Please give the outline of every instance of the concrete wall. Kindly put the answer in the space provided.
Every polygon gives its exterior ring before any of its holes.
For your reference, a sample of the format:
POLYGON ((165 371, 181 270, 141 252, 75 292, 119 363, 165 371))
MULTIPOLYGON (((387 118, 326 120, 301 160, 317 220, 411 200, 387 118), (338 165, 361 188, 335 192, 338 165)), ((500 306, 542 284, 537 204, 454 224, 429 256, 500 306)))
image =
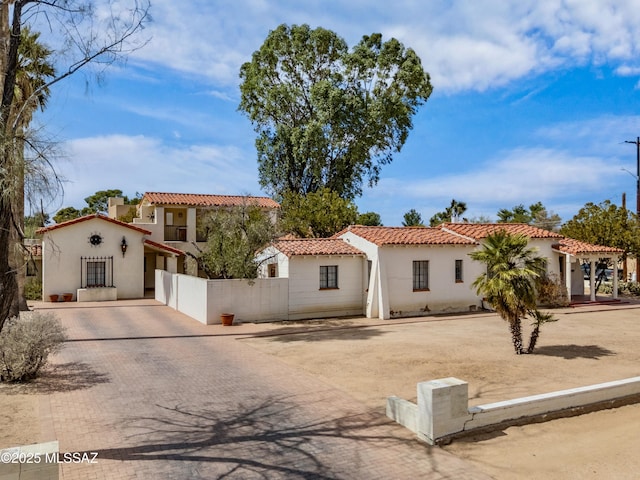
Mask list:
POLYGON ((636 398, 640 393, 640 377, 631 378, 537 395, 472 407, 468 408, 468 384, 461 380, 451 377, 419 383, 417 387, 417 405, 397 397, 389 397, 387 401, 387 416, 413 431, 423 440, 431 444, 437 444, 449 437, 465 432, 497 426, 553 413, 557 416, 575 414, 575 410, 583 407, 592 408, 606 408, 610 401, 636 398))
MULTIPOLYGON (((44 234, 43 241, 43 298, 48 299, 49 294, 74 293, 81 287, 81 257, 113 257, 113 282, 117 289, 118 299, 139 298, 144 297, 144 277, 143 266, 144 250, 142 233, 98 218, 93 218, 88 220, 50 231, 44 234), (92 246, 89 242, 89 237, 93 234, 101 234, 103 241, 99 246, 92 246), (124 235, 128 245, 126 255, 122 256, 121 243, 124 235)), ((82 272, 83 279, 87 272, 82 272)))

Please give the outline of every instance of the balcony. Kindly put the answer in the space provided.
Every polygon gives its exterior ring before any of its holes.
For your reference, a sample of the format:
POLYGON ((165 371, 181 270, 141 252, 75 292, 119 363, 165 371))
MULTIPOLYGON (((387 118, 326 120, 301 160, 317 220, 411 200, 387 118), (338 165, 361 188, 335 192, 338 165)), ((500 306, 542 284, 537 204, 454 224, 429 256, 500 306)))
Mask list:
POLYGON ((164 241, 185 242, 187 241, 187 226, 178 226, 172 225, 174 226, 164 226, 164 241))

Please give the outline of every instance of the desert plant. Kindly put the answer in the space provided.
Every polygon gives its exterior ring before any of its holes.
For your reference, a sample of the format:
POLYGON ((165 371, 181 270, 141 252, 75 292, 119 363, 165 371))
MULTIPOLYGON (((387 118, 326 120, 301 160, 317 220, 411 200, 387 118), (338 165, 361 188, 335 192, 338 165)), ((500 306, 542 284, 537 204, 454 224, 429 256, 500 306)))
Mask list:
POLYGON ((50 312, 45 313, 35 312, 30 315, 18 318, 14 317, 8 320, 0 335, 0 381, 9 382, 16 382, 29 380, 35 378, 42 367, 46 365, 49 355, 60 350, 66 338, 65 330, 55 315, 50 312))
POLYGON ((536 249, 528 247, 528 238, 522 235, 511 235, 503 229, 487 236, 481 250, 470 253, 471 258, 486 265, 486 272, 480 275, 472 284, 478 294, 483 296, 502 318, 509 323, 515 354, 532 353, 537 342, 542 324, 553 321, 553 316, 537 311, 538 299, 536 283, 545 273, 546 259, 536 256, 536 249), (522 320, 528 316, 532 318, 534 329, 531 335, 528 348, 524 348, 522 338, 522 320))
POLYGON ((561 282, 557 275, 553 274, 548 274, 540 277, 536 282, 536 288, 538 299, 538 304, 543 306, 552 307, 563 307, 569 305, 570 301, 569 300, 566 286, 561 282))
MULTIPOLYGON (((640 283, 636 282, 618 282, 618 293, 622 295, 629 296, 640 296, 640 283)), ((604 294, 613 294, 613 287, 611 283, 603 283, 599 291, 604 294)))
POLYGON ((34 279, 29 281, 25 284, 25 298, 28 300, 42 300, 42 281, 34 279))

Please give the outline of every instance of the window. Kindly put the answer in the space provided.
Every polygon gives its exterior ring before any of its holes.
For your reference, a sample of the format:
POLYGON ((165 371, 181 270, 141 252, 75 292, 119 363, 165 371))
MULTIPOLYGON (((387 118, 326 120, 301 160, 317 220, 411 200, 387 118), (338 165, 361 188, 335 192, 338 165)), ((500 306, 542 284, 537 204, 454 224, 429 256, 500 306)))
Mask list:
POLYGON ((80 282, 81 288, 104 287, 113 287, 113 257, 81 257, 81 275, 80 282))
POLYGON ((268 276, 269 278, 273 278, 277 277, 277 264, 273 263, 274 264, 268 264, 268 276))
POLYGON ((106 286, 106 261, 87 261, 87 287, 91 287, 106 286))
POLYGON ((458 283, 463 283, 463 260, 455 260, 455 282, 458 283))
POLYGON ((337 264, 332 266, 320 266, 320 289, 338 289, 338 268, 337 264))
POLYGON ((425 260, 420 261, 413 261, 413 291, 424 291, 429 290, 429 261, 425 260))

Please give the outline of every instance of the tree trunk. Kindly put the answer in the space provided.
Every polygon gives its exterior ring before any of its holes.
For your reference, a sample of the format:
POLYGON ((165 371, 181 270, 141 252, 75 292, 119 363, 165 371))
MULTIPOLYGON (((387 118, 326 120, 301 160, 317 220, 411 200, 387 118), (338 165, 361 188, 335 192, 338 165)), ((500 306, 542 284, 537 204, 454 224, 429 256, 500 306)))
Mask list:
POLYGON ((521 321, 519 317, 509 322, 512 336, 512 340, 515 351, 517 355, 524 353, 523 347, 521 325, 521 321))
POLYGON ((0 332, 1 332, 6 320, 11 317, 18 315, 18 303, 15 301, 17 297, 18 289, 16 278, 16 272, 11 268, 10 261, 10 241, 12 225, 11 218, 11 206, 8 197, 0 195, 0 332))
POLYGON ((536 325, 531 334, 528 347, 526 353, 529 354, 533 353, 534 350, 538 340, 540 331, 540 326, 536 325))

